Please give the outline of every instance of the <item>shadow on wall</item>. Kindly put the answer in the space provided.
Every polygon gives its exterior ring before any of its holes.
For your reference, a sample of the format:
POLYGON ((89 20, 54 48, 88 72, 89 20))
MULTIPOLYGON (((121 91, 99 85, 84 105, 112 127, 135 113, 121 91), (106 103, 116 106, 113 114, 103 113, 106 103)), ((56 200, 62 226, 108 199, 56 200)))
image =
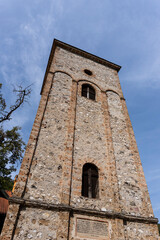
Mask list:
POLYGON ((159 236, 160 234, 160 224, 158 224, 159 236))

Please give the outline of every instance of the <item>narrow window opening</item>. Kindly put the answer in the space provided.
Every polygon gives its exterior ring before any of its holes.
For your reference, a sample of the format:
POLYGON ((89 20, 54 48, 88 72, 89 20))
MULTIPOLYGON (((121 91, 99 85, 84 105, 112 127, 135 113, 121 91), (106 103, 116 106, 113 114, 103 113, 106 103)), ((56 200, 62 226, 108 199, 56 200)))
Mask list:
POLYGON ((92 72, 90 70, 86 69, 84 69, 84 71, 87 75, 91 76, 92 74, 92 72))
POLYGON ((82 87, 82 96, 83 96, 89 99, 95 100, 95 91, 93 87, 88 84, 83 84, 82 87))
POLYGON ((123 225, 127 225, 127 220, 123 220, 123 225))
POLYGON ((93 164, 87 163, 83 166, 82 181, 82 196, 90 198, 98 198, 98 168, 93 164))

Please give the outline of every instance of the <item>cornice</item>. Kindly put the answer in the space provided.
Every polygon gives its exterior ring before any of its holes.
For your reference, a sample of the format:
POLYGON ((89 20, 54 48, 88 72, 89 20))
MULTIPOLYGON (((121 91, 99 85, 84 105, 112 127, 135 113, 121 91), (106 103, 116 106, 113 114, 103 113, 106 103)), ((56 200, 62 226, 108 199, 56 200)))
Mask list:
POLYGON ((126 220, 124 221, 139 222, 151 224, 156 224, 158 223, 158 219, 153 217, 147 217, 137 216, 132 214, 128 214, 120 212, 110 211, 101 211, 93 209, 85 208, 80 208, 69 205, 59 204, 48 203, 43 201, 27 199, 24 199, 16 197, 11 197, 10 199, 9 197, 9 202, 15 204, 20 204, 20 206, 25 207, 42 209, 46 209, 52 211, 62 211, 74 213, 78 214, 94 216, 106 218, 116 218, 126 220))

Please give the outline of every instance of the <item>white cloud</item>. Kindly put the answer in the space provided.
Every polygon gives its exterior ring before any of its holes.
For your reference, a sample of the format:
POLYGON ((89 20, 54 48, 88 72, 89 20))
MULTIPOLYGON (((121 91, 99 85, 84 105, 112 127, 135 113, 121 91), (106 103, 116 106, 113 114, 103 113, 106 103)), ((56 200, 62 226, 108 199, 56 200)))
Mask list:
MULTIPOLYGON (((49 49, 51 48, 51 44, 53 40, 53 36, 56 35, 56 18, 57 14, 62 15, 63 9, 62 1, 52 1, 48 0, 48 8, 40 8, 40 2, 44 4, 44 1, 32 1, 32 8, 28 5, 25 6, 25 15, 23 21, 18 26, 16 30, 16 39, 14 38, 15 34, 12 33, 5 37, 3 41, 3 45, 7 52, 2 51, 1 60, 1 64, 0 69, 2 78, 4 93, 11 92, 14 86, 18 85, 22 85, 25 87, 33 83, 32 92, 30 100, 31 106, 25 105, 25 113, 24 108, 20 111, 18 111, 14 114, 14 118, 9 122, 5 124, 12 125, 17 124, 21 126, 25 125, 30 119, 27 117, 31 114, 25 114, 31 112, 31 108, 36 108, 39 102, 40 96, 40 92, 49 54, 49 49), (40 11, 35 11, 37 4, 40 11)), ((9 106, 13 99, 8 98, 7 102, 9 106)))

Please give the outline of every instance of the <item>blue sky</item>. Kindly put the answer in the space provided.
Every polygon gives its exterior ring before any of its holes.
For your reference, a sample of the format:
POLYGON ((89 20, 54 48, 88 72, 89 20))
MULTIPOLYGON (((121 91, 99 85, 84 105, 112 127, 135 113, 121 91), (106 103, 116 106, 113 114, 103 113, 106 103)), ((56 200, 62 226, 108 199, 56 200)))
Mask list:
POLYGON ((22 135, 25 141, 28 141, 29 136, 38 106, 40 97, 40 91, 53 39, 53 37, 118 64, 122 66, 119 75, 124 95, 135 134, 146 179, 155 215, 160 219, 160 167, 159 163, 160 149, 160 59, 160 0, 102 0, 98 1, 94 0, 56 0, 29 0, 25 1, 17 0, 0 0, 0 80, 3 84, 3 91, 9 105, 14 102, 14 96, 12 93, 13 86, 21 84, 25 86, 32 84, 32 94, 29 103, 15 113, 12 120, 5 125, 6 129, 19 124, 22 128, 22 135))

